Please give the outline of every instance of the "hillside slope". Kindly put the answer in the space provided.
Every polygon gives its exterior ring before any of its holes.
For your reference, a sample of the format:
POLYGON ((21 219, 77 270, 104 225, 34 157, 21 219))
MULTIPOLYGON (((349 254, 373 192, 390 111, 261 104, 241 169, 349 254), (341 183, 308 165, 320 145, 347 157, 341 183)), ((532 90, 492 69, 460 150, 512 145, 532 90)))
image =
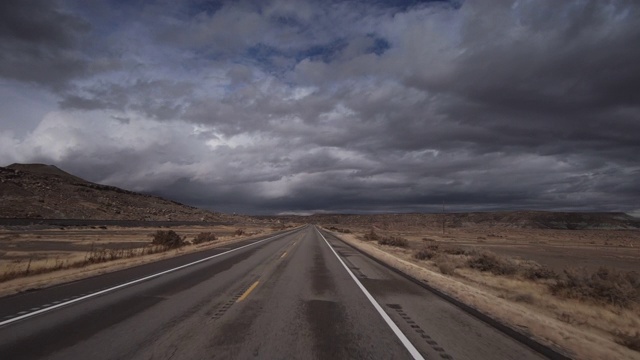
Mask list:
POLYGON ((67 173, 53 165, 35 164, 14 164, 7 167, 0 167, 0 218, 66 219, 128 220, 179 221, 231 221, 233 217, 196 208, 154 196, 137 193, 110 186, 93 183, 67 173))

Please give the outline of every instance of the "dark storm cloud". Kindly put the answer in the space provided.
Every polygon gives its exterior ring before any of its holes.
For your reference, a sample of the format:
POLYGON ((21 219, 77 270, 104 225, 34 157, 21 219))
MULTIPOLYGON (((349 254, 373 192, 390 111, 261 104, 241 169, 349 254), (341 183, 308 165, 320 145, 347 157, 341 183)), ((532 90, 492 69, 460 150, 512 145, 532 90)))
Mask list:
POLYGON ((0 76, 10 79, 35 83, 39 85, 55 88, 63 87, 72 79, 83 74, 88 65, 79 48, 81 38, 89 32, 91 28, 90 24, 85 20, 61 10, 56 1, 25 0, 27 1, 3 1, 0 5, 0 76))
POLYGON ((634 1, 374 1, 288 2, 274 1, 97 2, 63 2, 17 7, 1 12, 8 21, 1 26, 1 77, 53 88, 59 102, 24 139, 0 130, 0 156, 7 161, 50 161, 90 179, 157 194, 211 209, 257 213, 331 211, 437 211, 444 200, 453 210, 540 209, 640 211, 638 201, 640 110, 640 37, 640 6, 634 1))

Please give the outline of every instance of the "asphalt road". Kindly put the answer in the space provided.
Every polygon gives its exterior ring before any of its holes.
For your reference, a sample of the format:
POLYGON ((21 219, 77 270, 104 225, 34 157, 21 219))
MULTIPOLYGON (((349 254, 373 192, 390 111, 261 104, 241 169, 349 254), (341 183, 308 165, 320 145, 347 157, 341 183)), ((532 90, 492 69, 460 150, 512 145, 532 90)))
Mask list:
POLYGON ((276 236, 237 244, 233 247, 189 255, 64 285, 0 299, 0 359, 10 359, 312 359, 538 359, 542 356, 396 273, 370 259, 329 235, 323 236, 312 225, 276 236))

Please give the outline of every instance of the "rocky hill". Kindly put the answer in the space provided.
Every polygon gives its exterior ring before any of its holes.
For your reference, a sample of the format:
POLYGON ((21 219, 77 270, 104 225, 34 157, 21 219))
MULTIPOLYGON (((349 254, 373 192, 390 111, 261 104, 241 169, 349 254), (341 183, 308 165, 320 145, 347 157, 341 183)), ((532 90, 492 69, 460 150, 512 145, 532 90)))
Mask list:
POLYGON ((538 229, 565 229, 569 230, 584 229, 640 229, 640 220, 623 213, 566 212, 526 211, 506 211, 504 212, 484 212, 433 214, 383 214, 369 215, 347 214, 320 214, 302 217, 292 216, 281 217, 282 220, 314 223, 329 226, 375 227, 385 230, 398 230, 409 228, 422 228, 437 229, 441 228, 444 220, 446 228, 483 227, 521 228, 538 229))
POLYGON ((207 211, 154 196, 137 193, 110 186, 93 183, 70 174, 52 165, 36 164, 14 164, 7 167, 0 167, 0 218, 61 219, 129 220, 152 221, 201 221, 214 222, 239 220, 229 215, 207 211))

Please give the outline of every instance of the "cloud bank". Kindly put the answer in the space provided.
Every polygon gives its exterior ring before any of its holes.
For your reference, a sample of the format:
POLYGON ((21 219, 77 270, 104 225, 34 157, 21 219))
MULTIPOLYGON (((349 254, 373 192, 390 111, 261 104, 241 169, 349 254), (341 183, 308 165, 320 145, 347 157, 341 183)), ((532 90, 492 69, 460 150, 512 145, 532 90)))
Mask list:
POLYGON ((129 2, 33 1, 2 2, 0 11, 0 162, 49 162, 89 180, 157 194, 200 207, 243 213, 434 211, 445 201, 452 211, 526 209, 623 211, 640 213, 640 140, 640 46, 640 5, 633 1, 329 1, 232 1, 129 2))

